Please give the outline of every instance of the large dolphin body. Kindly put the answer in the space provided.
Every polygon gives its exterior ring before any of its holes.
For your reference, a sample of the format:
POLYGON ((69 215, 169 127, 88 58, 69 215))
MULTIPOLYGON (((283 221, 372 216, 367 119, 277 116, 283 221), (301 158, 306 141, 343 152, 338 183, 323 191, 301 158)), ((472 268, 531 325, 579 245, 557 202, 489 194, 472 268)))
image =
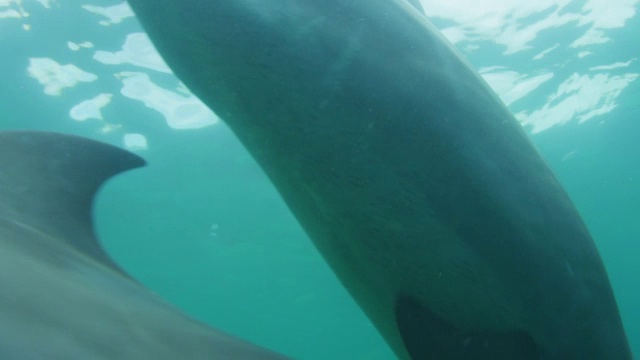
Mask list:
POLYGON ((128 0, 159 52, 181 80, 225 121, 258 162, 331 267, 400 358, 429 359, 552 359, 556 360, 631 359, 630 352, 613 293, 599 254, 578 212, 517 121, 490 88, 417 9, 418 1, 392 0, 128 0))
POLYGON ((137 156, 112 146, 73 136, 38 132, 0 132, 0 358, 10 360, 130 360, 221 359, 232 360, 285 359, 281 356, 212 329, 185 316, 126 275, 103 251, 94 236, 91 211, 94 195, 103 182, 117 173, 143 165, 144 161, 137 156))

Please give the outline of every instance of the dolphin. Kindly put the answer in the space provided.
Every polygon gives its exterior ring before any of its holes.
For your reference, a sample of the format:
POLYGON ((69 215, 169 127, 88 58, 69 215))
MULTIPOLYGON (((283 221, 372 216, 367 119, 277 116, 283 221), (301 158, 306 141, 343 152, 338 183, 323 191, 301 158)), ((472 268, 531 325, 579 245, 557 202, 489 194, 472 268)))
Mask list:
POLYGON ((113 146, 75 136, 41 132, 0 132, 0 358, 25 360, 76 359, 227 359, 231 360, 286 359, 281 356, 208 327, 186 316, 131 278, 103 251, 94 234, 91 210, 96 191, 109 178, 123 171, 142 166, 145 162, 138 156, 113 146))
POLYGON ((428 20, 414 0, 128 0, 132 8, 162 57, 188 88, 223 119, 263 169, 303 228, 348 290, 400 359, 544 359, 548 360, 631 359, 630 350, 608 276, 592 238, 572 202, 512 114, 477 73, 428 20))

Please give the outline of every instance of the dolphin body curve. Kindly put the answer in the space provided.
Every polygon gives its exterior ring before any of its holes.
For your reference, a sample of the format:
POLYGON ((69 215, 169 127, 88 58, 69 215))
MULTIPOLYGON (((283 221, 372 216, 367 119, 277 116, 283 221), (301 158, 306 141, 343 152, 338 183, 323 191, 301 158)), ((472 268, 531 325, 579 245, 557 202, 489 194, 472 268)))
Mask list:
POLYGON ((392 0, 128 0, 157 49, 179 78, 226 122, 264 170, 311 239, 342 282, 401 359, 620 359, 632 358, 610 284, 598 252, 578 212, 517 121, 492 90, 419 11, 417 1, 392 0))
POLYGON ((113 146, 74 136, 41 132, 0 132, 0 358, 25 360, 78 359, 110 360, 115 359, 131 360, 152 359, 164 360, 187 359, 253 360, 286 359, 279 355, 208 327, 186 316, 132 279, 117 266, 102 249, 94 235, 91 210, 95 193, 110 176, 145 164, 140 157, 113 146))

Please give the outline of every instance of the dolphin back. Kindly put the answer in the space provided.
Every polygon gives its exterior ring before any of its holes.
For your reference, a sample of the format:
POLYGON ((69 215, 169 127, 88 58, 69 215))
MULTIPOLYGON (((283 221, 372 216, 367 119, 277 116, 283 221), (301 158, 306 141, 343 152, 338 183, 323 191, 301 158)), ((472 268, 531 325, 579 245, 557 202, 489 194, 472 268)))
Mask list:
POLYGON ((47 234, 53 239, 64 242, 68 245, 116 270, 122 272, 103 251, 95 237, 92 222, 92 206, 96 192, 103 183, 113 176, 124 171, 143 166, 146 162, 137 155, 110 145, 80 137, 47 132, 27 131, 0 132, 0 200, 0 218, 27 229, 47 234))
POLYGON ((282 197, 332 269, 400 358, 432 359, 630 359, 629 347, 607 274, 591 236, 570 199, 511 112, 488 85, 421 12, 418 0, 129 0, 131 6, 168 65, 194 94, 221 116, 267 174, 282 197))
POLYGON ((155 359, 159 360, 188 359, 251 360, 281 359, 285 357, 207 326, 186 316, 135 281, 116 265, 102 249, 92 229, 92 205, 96 192, 104 182, 118 173, 144 165, 144 160, 136 155, 113 146, 79 137, 47 132, 20 131, 16 132, 0 132, 0 358, 28 360, 59 359, 155 359))

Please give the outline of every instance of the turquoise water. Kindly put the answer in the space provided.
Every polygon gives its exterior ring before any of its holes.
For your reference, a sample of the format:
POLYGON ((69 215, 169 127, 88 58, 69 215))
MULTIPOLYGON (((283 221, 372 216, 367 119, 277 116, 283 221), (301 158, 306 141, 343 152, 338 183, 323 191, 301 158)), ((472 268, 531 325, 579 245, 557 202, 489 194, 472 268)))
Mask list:
MULTIPOLYGON (((394 359, 392 353, 325 264, 254 162, 222 123, 185 92, 149 48, 137 22, 118 1, 77 2, 31 1, 22 2, 0 1, 0 64, 4 73, 0 89, 0 129, 45 129, 79 134, 126 147, 145 157, 150 166, 120 176, 104 188, 97 202, 96 217, 99 235, 113 257, 138 279, 192 315, 221 329, 302 359, 394 359), (146 140, 146 146, 130 139, 133 133, 146 140), (130 45, 122 47, 129 33, 130 45)), ((640 353, 640 267, 637 260, 640 256, 640 91, 637 35, 640 31, 637 1, 601 5, 596 1, 542 1, 535 5, 504 2, 494 10, 488 2, 482 8, 459 1, 441 3, 423 0, 427 13, 505 100, 526 129, 575 202, 592 233, 608 269, 634 353, 640 353)))

